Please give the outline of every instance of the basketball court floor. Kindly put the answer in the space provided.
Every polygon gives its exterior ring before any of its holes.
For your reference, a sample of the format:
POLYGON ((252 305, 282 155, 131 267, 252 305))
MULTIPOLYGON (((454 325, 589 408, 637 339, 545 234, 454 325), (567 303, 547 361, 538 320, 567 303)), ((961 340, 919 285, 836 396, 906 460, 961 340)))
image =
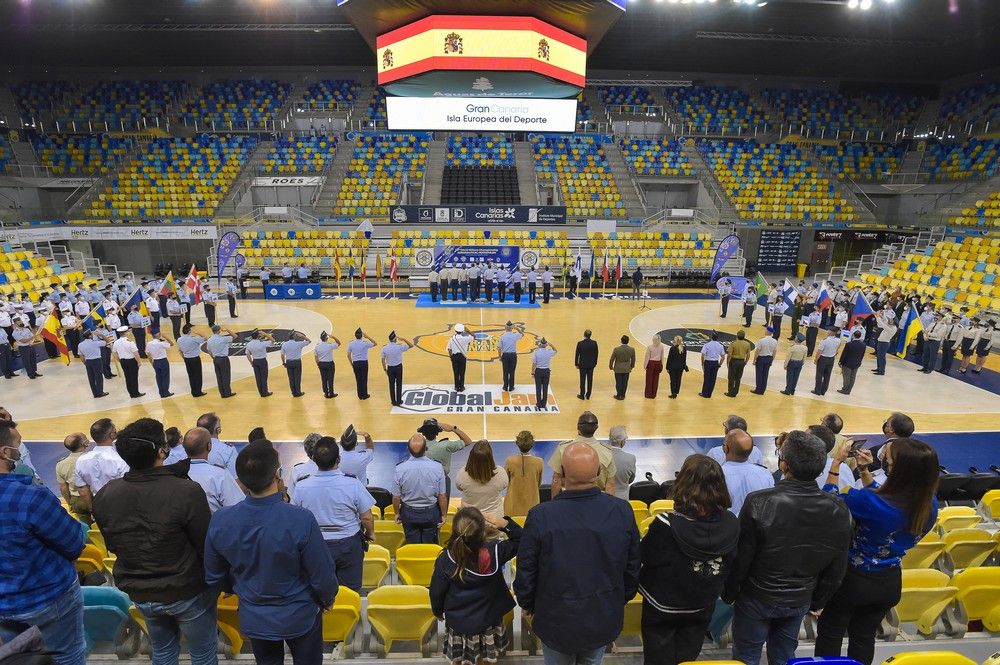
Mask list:
MULTIPOLYGON (((292 398, 276 346, 269 356, 271 398, 258 397, 250 365, 238 343, 232 349, 234 399, 219 398, 210 362, 203 362, 206 397, 191 398, 184 366, 175 350, 171 349, 172 398, 158 398, 150 365, 140 368, 141 399, 130 400, 120 377, 105 384, 110 396, 96 401, 90 394, 82 363, 43 362, 41 380, 23 379, 0 382, 0 402, 14 414, 42 477, 52 478, 52 465, 66 453, 59 443, 69 432, 86 431, 96 418, 109 416, 120 426, 145 415, 186 431, 203 412, 216 411, 223 419, 223 439, 244 442, 251 428, 262 426, 281 451, 286 471, 305 456, 297 442, 312 431, 338 436, 349 424, 371 433, 378 445, 371 483, 384 486, 391 480, 392 467, 405 453, 402 443, 428 416, 458 425, 473 437, 494 441, 498 462, 516 450, 510 442, 520 430, 530 430, 540 443, 536 452, 546 458, 554 442, 573 436, 578 414, 587 408, 599 416, 602 437, 613 424, 627 425, 630 449, 637 455, 640 479, 647 470, 660 480, 672 477, 684 456, 717 444, 722 422, 728 414, 742 414, 773 467, 773 434, 818 422, 823 415, 834 410, 845 419, 845 433, 881 440, 881 425, 891 411, 904 411, 914 417, 918 433, 937 444, 944 464, 954 472, 1000 463, 1000 360, 994 355, 981 375, 921 374, 915 364, 891 357, 885 377, 871 375, 875 357, 868 355, 851 396, 837 394, 841 378, 836 370, 827 396, 810 395, 815 376, 811 362, 804 367, 796 396, 784 396, 783 356, 789 342, 783 339, 765 396, 752 395, 753 368, 748 366, 739 396, 727 398, 723 368, 712 400, 699 397, 702 379, 698 352, 692 350, 679 399, 670 400, 666 373, 662 374, 657 399, 644 399, 643 351, 655 333, 668 340, 679 334, 695 349, 715 329, 725 337, 740 331, 739 305, 731 306, 728 319, 719 318, 719 302, 707 299, 651 300, 647 310, 630 300, 560 299, 538 308, 417 307, 413 297, 388 300, 241 301, 237 320, 220 306, 220 324, 242 334, 257 327, 273 331, 279 341, 293 329, 303 331, 315 342, 325 329, 347 344, 358 325, 382 345, 392 329, 417 345, 404 356, 404 405, 392 408, 376 348, 370 353, 370 400, 357 400, 353 374, 344 347, 335 352, 337 399, 324 399, 312 355, 304 355, 303 398, 292 398), (507 397, 502 393, 497 341, 507 319, 525 326, 517 372, 517 389, 507 397), (475 333, 464 394, 454 393, 446 344, 454 324, 461 322, 475 333), (589 327, 601 351, 592 400, 578 400, 578 374, 572 363, 575 345, 589 327), (555 347, 548 410, 535 411, 530 352, 542 336, 555 347), (614 382, 606 360, 623 333, 631 336, 639 365, 632 374, 626 401, 613 400, 614 382)), ((764 335, 760 309, 748 335, 752 342, 764 335)), ((199 306, 191 321, 207 336, 206 320, 199 306)))

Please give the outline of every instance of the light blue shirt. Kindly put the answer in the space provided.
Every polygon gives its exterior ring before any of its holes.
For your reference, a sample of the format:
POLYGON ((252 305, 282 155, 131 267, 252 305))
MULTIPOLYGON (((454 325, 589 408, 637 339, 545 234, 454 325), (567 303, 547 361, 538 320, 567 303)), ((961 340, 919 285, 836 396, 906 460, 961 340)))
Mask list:
POLYGON ((359 361, 368 361, 368 351, 376 345, 367 339, 354 339, 348 345, 348 352, 352 362, 359 361))
MULTIPOLYGON (((721 445, 710 449, 706 454, 721 465, 725 464, 726 460, 724 451, 721 445)), ((748 460, 751 464, 763 465, 764 461, 764 456, 760 449, 755 444, 750 453, 748 460)))
POLYGON ((836 356, 841 344, 841 338, 834 336, 828 336, 820 342, 817 348, 817 352, 821 357, 832 358, 836 356))
POLYGON ((381 350, 381 356, 385 361, 387 366, 397 366, 402 364, 402 354, 410 349, 406 344, 397 342, 389 342, 381 350))
POLYGON ((705 344, 702 350, 702 354, 705 361, 720 361, 725 354, 725 348, 720 342, 713 340, 705 344))
POLYGON ((333 362, 333 351, 340 347, 339 345, 333 342, 319 342, 314 349, 314 357, 317 362, 333 362))
POLYGON ((310 458, 294 465, 286 483, 288 494, 292 500, 295 496, 295 489, 299 482, 318 473, 318 466, 310 458))
POLYGON ((199 484, 204 490, 210 509, 213 514, 221 508, 234 505, 242 501, 245 497, 233 477, 223 469, 213 465, 206 460, 198 459, 192 459, 188 475, 190 479, 199 484))
POLYGON ((6 345, 10 345, 10 340, 5 330, 0 328, 0 344, 6 345))
POLYGON ((201 336, 195 335, 182 335, 177 339, 176 344, 181 353, 184 358, 198 358, 201 352, 201 346, 205 340, 201 336))
POLYGON ((183 309, 179 301, 171 299, 167 301, 167 315, 171 317, 178 316, 182 315, 183 309))
POLYGON ((500 337, 499 341, 500 353, 517 353, 517 344, 519 340, 523 338, 523 333, 512 331, 506 331, 500 337))
POLYGON ((344 474, 355 477, 364 486, 368 486, 367 467, 374 459, 374 454, 372 450, 366 448, 360 449, 356 448, 349 451, 342 450, 339 468, 344 474))
POLYGON ((547 270, 542 273, 542 278, 543 284, 552 284, 553 280, 553 272, 547 270))
POLYGON ((306 279, 310 274, 310 270, 304 267, 300 267, 297 271, 297 274, 300 279, 306 279))
POLYGON ((78 351, 84 360, 99 360, 102 356, 101 348, 107 346, 106 342, 102 340, 91 339, 87 339, 80 342, 78 346, 78 351))
POLYGON ((312 512, 320 526, 324 540, 340 540, 357 535, 361 528, 360 515, 371 510, 376 503, 372 496, 357 479, 348 477, 338 469, 321 471, 301 481, 297 486, 293 504, 303 507, 312 512))
POLYGON ((214 357, 227 357, 229 354, 230 346, 233 341, 233 337, 226 335, 212 335, 208 340, 206 344, 206 348, 210 355, 214 357))
POLYGON ((265 359, 267 354, 268 342, 262 339, 252 339, 245 345, 245 352, 253 359, 265 359))
POLYGON ((167 457, 164 461, 164 465, 171 465, 188 458, 182 444, 179 444, 171 449, 167 457))
POLYGON ((305 340, 287 340, 281 344, 281 349, 287 361, 301 360, 303 350, 311 343, 305 340))
POLYGON ((732 502, 730 511, 738 516, 747 495, 752 492, 773 487, 774 481, 772 474, 768 469, 750 462, 742 462, 726 461, 722 466, 723 471, 732 502))
POLYGON ((236 460, 238 452, 235 446, 231 445, 213 437, 211 440, 212 446, 208 456, 208 462, 214 466, 227 470, 235 479, 236 475, 236 460))
POLYGON ((533 356, 533 363, 536 369, 550 369, 551 358, 556 354, 556 350, 546 347, 535 349, 533 356))
POLYGON ((127 319, 129 326, 133 328, 138 328, 142 327, 143 318, 141 314, 137 311, 133 311, 128 314, 127 319))
POLYGON ((442 465, 436 461, 425 456, 417 458, 412 456, 396 466, 393 483, 391 489, 393 496, 399 496, 403 503, 413 508, 427 508, 436 504, 438 495, 445 494, 445 477, 442 465))

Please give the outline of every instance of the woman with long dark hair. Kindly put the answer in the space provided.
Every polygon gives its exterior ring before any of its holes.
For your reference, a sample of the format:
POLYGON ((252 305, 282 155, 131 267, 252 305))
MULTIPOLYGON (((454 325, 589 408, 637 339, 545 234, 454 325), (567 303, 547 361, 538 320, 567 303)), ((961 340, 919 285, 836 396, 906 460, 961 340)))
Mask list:
MULTIPOLYGON (((856 453, 864 489, 851 489, 843 497, 855 520, 856 528, 849 555, 849 567, 843 583, 820 614, 815 651, 815 656, 839 656, 844 635, 849 637, 848 656, 866 665, 871 665, 874 657, 876 631, 885 613, 899 602, 901 595, 901 559, 933 527, 937 516, 938 455, 926 442, 908 438, 897 438, 887 448, 884 464, 888 474, 885 484, 879 487, 868 468, 872 461, 871 451, 863 450, 856 453)), ((847 454, 845 450, 834 460, 824 490, 838 493, 837 471, 847 454)))
POLYGON ((666 366, 666 370, 669 376, 670 384, 670 398, 676 398, 680 390, 683 373, 688 371, 687 358, 687 351, 680 336, 675 336, 670 347, 667 357, 666 366))
POLYGON ((641 543, 640 593, 644 598, 641 624, 644 665, 673 665, 698 658, 719 595, 736 559, 739 530, 739 521, 729 510, 731 500, 721 465, 706 455, 695 454, 687 457, 676 479, 674 487, 674 511, 657 515, 641 543))
POLYGON ((452 533, 447 547, 436 559, 430 587, 432 612, 445 621, 446 631, 443 647, 444 656, 454 665, 476 665, 480 663, 495 663, 506 650, 509 643, 503 624, 503 616, 516 605, 504 580, 503 565, 516 556, 522 529, 512 520, 485 515, 475 508, 463 507, 454 515, 452 533), (496 534, 493 528, 507 535, 507 540, 487 540, 489 531, 496 534))
POLYGON ((478 508, 482 513, 498 517, 504 517, 503 493, 508 487, 509 479, 505 470, 496 465, 490 443, 484 439, 473 443, 465 468, 456 475, 456 486, 463 494, 462 505, 478 508))

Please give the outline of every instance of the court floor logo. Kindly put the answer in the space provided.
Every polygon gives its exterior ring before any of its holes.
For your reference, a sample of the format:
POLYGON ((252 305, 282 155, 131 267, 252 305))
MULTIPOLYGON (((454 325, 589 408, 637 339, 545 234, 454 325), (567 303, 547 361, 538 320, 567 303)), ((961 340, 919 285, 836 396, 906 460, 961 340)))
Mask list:
MULTIPOLYGON (((693 352, 700 352, 705 344, 711 340, 711 334, 715 331, 718 335, 718 341, 728 348, 729 344, 736 339, 736 335, 731 333, 698 328, 672 328, 659 331, 658 334, 664 344, 672 345, 675 337, 680 336, 686 349, 693 352)), ((751 347, 755 349, 755 344, 751 341, 751 347)))
POLYGON ((559 406, 554 395, 550 389, 545 409, 537 410, 533 385, 515 388, 511 393, 504 392, 501 385, 467 385, 465 391, 461 393, 455 391, 453 385, 439 384, 430 385, 404 385, 401 405, 392 408, 391 413, 397 415, 432 414, 479 414, 498 415, 560 413, 559 406))
MULTIPOLYGON (((290 339, 292 330, 277 328, 275 329, 261 329, 263 332, 267 332, 275 338, 275 342, 268 342, 267 353, 281 352, 281 343, 290 339)), ((246 352, 246 345, 251 339, 251 331, 241 331, 236 333, 235 337, 229 349, 229 357, 244 356, 246 352)))
MULTIPOLYGON (((505 325, 499 324, 466 324, 466 330, 474 336, 469 348, 468 359, 472 361, 485 362, 491 362, 498 361, 499 345, 500 336, 505 332, 505 325)), ((427 352, 448 358, 448 342, 454 334, 453 325, 449 325, 445 331, 414 337, 414 345, 427 352)), ((533 333, 524 330, 523 323, 515 322, 515 330, 525 333, 518 342, 517 349, 518 354, 528 354, 538 347, 537 341, 539 337, 533 333)))

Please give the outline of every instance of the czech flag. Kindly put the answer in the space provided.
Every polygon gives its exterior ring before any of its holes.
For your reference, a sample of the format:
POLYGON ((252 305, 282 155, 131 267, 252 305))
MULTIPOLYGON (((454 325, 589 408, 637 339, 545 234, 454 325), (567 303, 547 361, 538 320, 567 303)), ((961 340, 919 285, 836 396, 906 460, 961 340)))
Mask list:
POLYGON ((62 333, 61 324, 59 319, 53 310, 49 315, 44 324, 40 333, 42 338, 52 343, 56 347, 61 358, 66 365, 70 364, 70 359, 69 350, 65 339, 62 333))
POLYGON ((859 291, 855 299, 854 306, 848 324, 848 328, 853 328, 858 321, 862 321, 868 317, 873 316, 874 312, 870 304, 864 294, 859 291))
POLYGON ((817 298, 816 306, 821 311, 833 306, 833 300, 826 286, 824 284, 817 298))

